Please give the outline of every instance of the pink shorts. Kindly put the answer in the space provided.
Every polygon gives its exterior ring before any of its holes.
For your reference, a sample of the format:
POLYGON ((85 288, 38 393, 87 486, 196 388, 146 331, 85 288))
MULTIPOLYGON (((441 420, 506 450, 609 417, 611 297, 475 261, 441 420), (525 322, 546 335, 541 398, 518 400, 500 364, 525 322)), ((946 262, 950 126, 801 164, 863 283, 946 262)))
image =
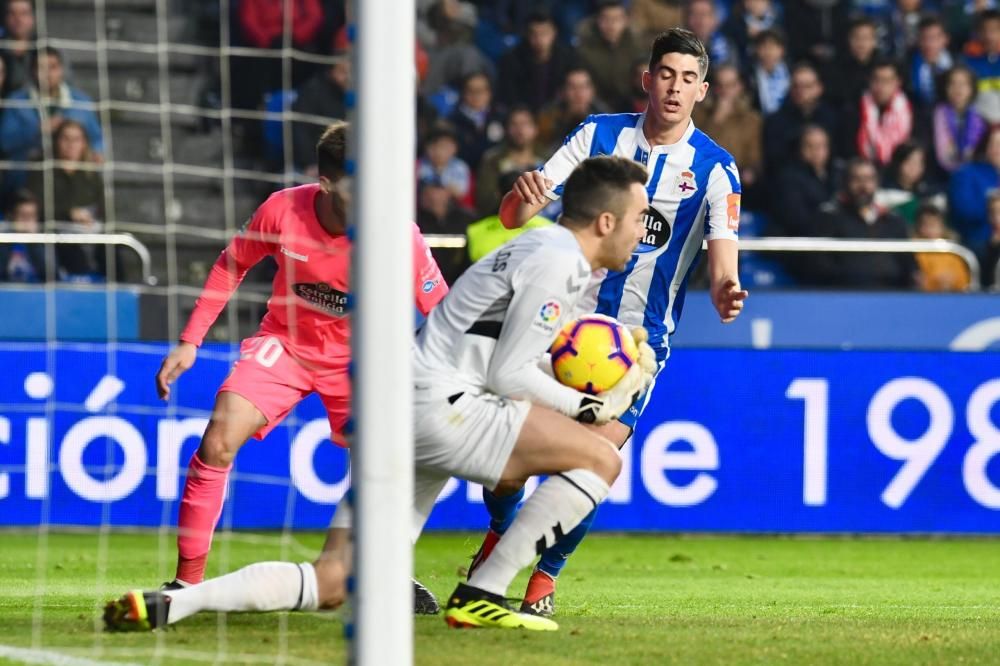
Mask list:
POLYGON ((347 362, 321 369, 311 369, 295 359, 285 350, 285 341, 275 335, 259 334, 242 341, 240 349, 240 356, 229 375, 220 387, 219 392, 228 391, 241 396, 254 405, 267 419, 267 423, 253 435, 261 440, 287 416, 299 402, 315 391, 319 395, 326 409, 332 433, 331 439, 340 446, 348 446, 342 432, 350 414, 351 388, 347 362))

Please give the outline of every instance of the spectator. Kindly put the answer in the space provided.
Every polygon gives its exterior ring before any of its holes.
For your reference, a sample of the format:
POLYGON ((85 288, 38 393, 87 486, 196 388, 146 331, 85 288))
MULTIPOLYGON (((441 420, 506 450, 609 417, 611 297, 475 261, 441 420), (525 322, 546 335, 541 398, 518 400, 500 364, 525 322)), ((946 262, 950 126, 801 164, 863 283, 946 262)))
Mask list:
POLYGON ((988 198, 988 217, 990 228, 989 236, 980 255, 981 282, 984 289, 991 287, 995 290, 999 285, 996 279, 997 272, 1000 267, 1000 192, 993 191, 988 198))
POLYGON ((873 64, 871 74, 869 89, 862 97, 859 108, 859 120, 856 138, 858 154, 883 166, 888 164, 896 147, 910 138, 913 128, 913 114, 911 106, 902 89, 899 74, 896 66, 892 61, 884 60, 873 64))
MULTIPOLYGON (((816 218, 821 206, 834 196, 836 183, 831 165, 830 137, 826 130, 818 125, 806 125, 802 131, 799 143, 798 158, 783 168, 778 177, 776 187, 772 188, 773 214, 771 224, 768 228, 768 234, 778 236, 812 236, 816 218)), ((793 255, 794 262, 805 258, 793 255)))
POLYGON ((976 80, 974 72, 965 65, 958 65, 947 71, 942 80, 942 101, 935 107, 933 119, 933 132, 936 161, 940 168, 950 174, 972 158, 975 149, 988 129, 987 123, 973 107, 976 93, 976 80))
POLYGON ((917 211, 922 203, 930 203, 938 207, 943 206, 945 202, 940 192, 929 183, 925 148, 915 142, 907 141, 896 147, 886 171, 883 186, 876 193, 876 204, 892 211, 904 219, 912 228, 916 222, 917 211))
POLYGON ((0 147, 11 160, 24 161, 39 155, 42 147, 42 132, 48 134, 56 130, 65 120, 75 120, 85 129, 93 160, 100 161, 103 150, 103 137, 96 113, 85 106, 93 102, 85 93, 69 85, 64 79, 63 59, 59 51, 49 46, 39 51, 35 78, 30 86, 16 91, 8 99, 12 101, 32 101, 36 103, 35 107, 7 107, 0 120, 0 147), (43 105, 46 112, 44 121, 40 112, 43 105))
MULTIPOLYGON (((418 185, 418 200, 417 223, 423 234, 465 234, 468 226, 475 218, 472 214, 457 204, 449 189, 437 179, 432 177, 428 179, 422 179, 418 185)), ((463 250, 456 248, 432 248, 432 254, 448 284, 453 284, 468 264, 463 250)))
POLYGON ((501 199, 506 190, 496 189, 502 174, 514 171, 519 173, 536 168, 543 163, 544 159, 536 148, 537 125, 529 107, 522 106, 511 109, 506 121, 506 134, 504 142, 486 152, 481 162, 476 181, 476 211, 481 217, 497 213, 501 199))
POLYGON ((910 57, 909 86, 917 103, 925 107, 933 105, 938 99, 937 83, 942 75, 953 66, 954 60, 948 49, 949 38, 942 20, 936 16, 927 16, 920 21, 916 48, 910 57))
MULTIPOLYGON (((584 67, 574 67, 567 72, 558 100, 548 106, 538 114, 538 146, 552 147, 566 136, 589 115, 608 112, 607 108, 596 98, 596 92, 589 73, 584 67)), ((552 150, 545 150, 547 155, 552 150)))
POLYGON ((981 13, 978 20, 978 31, 983 50, 983 54, 968 58, 968 64, 978 77, 978 95, 976 101, 976 109, 988 123, 1000 123, 1000 10, 986 10, 981 13))
MULTIPOLYGON (((283 0, 240 0, 233 9, 233 34, 235 45, 257 49, 282 49, 285 45, 285 10, 290 11, 291 46, 299 50, 317 53, 329 53, 332 40, 328 26, 331 18, 327 14, 331 9, 321 0, 293 0, 287 3, 283 0)), ((231 105, 239 109, 256 109, 260 106, 265 94, 284 87, 282 60, 278 58, 236 54, 229 57, 231 77, 231 105)), ((317 67, 310 62, 293 58, 291 87, 297 87, 316 71, 317 67)))
POLYGON ((629 104, 632 66, 636 58, 643 53, 647 45, 640 45, 628 27, 628 17, 623 0, 603 0, 598 6, 592 22, 585 24, 579 42, 578 53, 582 64, 590 71, 599 99, 614 109, 624 108, 629 104))
POLYGON ((51 171, 51 199, 53 206, 50 210, 43 204, 50 199, 46 196, 45 175, 43 171, 32 171, 28 178, 27 188, 39 203, 39 212, 42 219, 65 230, 90 233, 101 231, 104 214, 104 186, 101 172, 85 168, 93 162, 86 132, 81 124, 72 120, 64 120, 56 130, 52 138, 54 156, 58 163, 51 171))
POLYGON ((683 21, 683 9, 681 0, 633 0, 630 4, 630 23, 638 39, 644 44, 648 44, 652 42, 656 35, 670 28, 680 26, 683 21))
MULTIPOLYGON (((878 173, 874 162, 860 158, 853 158, 847 166, 844 187, 837 200, 823 207, 819 228, 826 235, 837 238, 862 239, 903 239, 909 237, 907 226, 902 218, 877 206, 873 201, 878 183, 878 173)), ((867 289, 908 288, 914 285, 916 274, 916 263, 910 254, 838 253, 835 257, 817 258, 812 262, 824 279, 819 285, 825 285, 867 289)))
POLYGON ((477 25, 477 8, 473 3, 456 0, 427 0, 418 4, 425 7, 418 22, 418 37, 429 57, 429 65, 422 89, 431 95, 447 87, 453 82, 462 80, 475 73, 484 72, 491 76, 493 72, 493 63, 471 42, 477 25))
POLYGON ((524 37, 517 45, 504 54, 499 64, 498 87, 498 100, 508 108, 521 104, 526 105, 535 112, 555 97, 566 73, 572 65, 574 56, 570 48, 557 41, 557 29, 552 16, 545 10, 537 10, 528 17, 524 37))
POLYGON ((896 0, 895 5, 891 10, 887 18, 883 23, 884 31, 879 35, 880 43, 885 44, 888 55, 896 59, 904 58, 918 43, 920 26, 924 16, 922 4, 922 0, 896 0))
POLYGON ((949 209, 951 213, 952 225, 960 235, 963 243, 976 252, 981 252, 991 232, 987 211, 987 200, 990 193, 1000 188, 1000 126, 993 126, 982 138, 975 154, 975 161, 965 164, 952 174, 949 185, 949 209))
MULTIPOLYGON (((469 261, 474 263, 498 247, 528 230, 551 225, 552 221, 540 215, 529 219, 524 226, 512 229, 506 229, 500 220, 498 210, 494 211, 483 218, 468 225, 466 231, 467 243, 466 247, 469 261)), ((522 172, 518 170, 502 174, 494 187, 503 192, 510 191, 515 182, 522 172)))
POLYGON ((733 4, 733 8, 725 24, 723 29, 735 45, 741 59, 750 59, 750 48, 757 36, 765 30, 775 30, 781 28, 781 16, 780 7, 770 0, 741 0, 733 4))
POLYGON ((0 93, 4 97, 27 85, 31 78, 30 70, 31 56, 35 38, 35 15, 32 0, 8 0, 4 13, 3 38, 15 42, 0 52, 5 67, 6 77, 0 89, 0 93))
POLYGON ((648 68, 648 63, 646 59, 642 58, 633 63, 630 99, 629 105, 626 108, 628 112, 643 113, 646 109, 648 105, 648 95, 643 86, 643 77, 645 72, 648 68))
POLYGON ((844 2, 832 2, 828 0, 798 0, 784 3, 784 27, 789 40, 788 44, 791 60, 795 62, 806 60, 813 61, 825 80, 830 80, 831 70, 843 35, 847 32, 848 16, 848 5, 844 2))
POLYGON ((737 69, 731 65, 723 65, 715 68, 709 96, 704 102, 695 106, 693 117, 696 126, 729 152, 739 166, 741 182, 745 193, 757 180, 762 162, 762 118, 752 107, 737 69))
POLYGON ((853 109, 869 84, 872 65, 875 58, 877 46, 876 27, 873 21, 866 17, 852 19, 849 25, 847 36, 847 53, 842 54, 828 74, 826 88, 831 92, 832 100, 838 106, 843 105, 853 109))
POLYGON ((441 125, 431 130, 425 140, 424 156, 418 160, 418 182, 433 182, 449 191, 456 202, 466 207, 471 207, 472 199, 472 182, 469 165, 457 156, 458 142, 454 132, 449 126, 441 125))
MULTIPOLYGON (((29 283, 47 281, 46 245, 38 243, 1 243, 0 248, 0 282, 29 283)), ((37 201, 31 193, 21 189, 12 196, 7 215, 7 221, 0 223, 0 228, 3 232, 24 233, 37 233, 41 231, 37 201)))
POLYGON ((808 63, 799 63, 792 68, 789 95, 780 109, 775 113, 765 119, 764 130, 765 162, 769 171, 773 173, 779 172, 783 166, 796 159, 801 132, 806 125, 818 125, 823 127, 831 141, 835 141, 839 136, 839 116, 831 105, 824 100, 824 87, 816 69, 808 63))
MULTIPOLYGON (((94 163, 85 131, 79 123, 67 119, 56 129, 52 140, 55 159, 60 162, 51 170, 53 207, 49 211, 44 204, 48 199, 45 195, 45 181, 42 171, 35 171, 29 176, 28 187, 39 201, 42 219, 59 231, 66 233, 101 233, 104 228, 104 193, 103 178, 99 172, 81 167, 94 163)), ((59 244, 56 249, 60 276, 66 279, 85 281, 102 281, 107 275, 107 245, 59 244)))
POLYGON ((690 0, 687 6, 685 16, 685 26, 695 34, 704 44, 710 57, 710 62, 714 65, 729 64, 740 65, 739 56, 736 46, 720 29, 720 22, 715 4, 712 0, 690 0))
POLYGON ((504 133, 502 118, 493 108, 491 83, 487 75, 482 72, 466 76, 461 85, 459 103, 449 118, 456 130, 459 147, 459 156, 472 170, 476 170, 483 153, 488 149, 502 140, 504 133))
MULTIPOLYGON (((346 96, 351 80, 351 62, 348 54, 342 53, 342 59, 309 79, 301 88, 291 110, 295 112, 317 116, 327 119, 343 119, 347 117, 346 96)), ((318 175, 316 160, 316 144, 328 122, 321 123, 306 121, 296 121, 293 125, 293 158, 296 168, 313 178, 318 175)))
MULTIPOLYGON (((926 292, 945 292, 968 291, 971 281, 969 268, 961 258, 952 254, 923 252, 915 254, 915 258, 919 271, 917 278, 919 288, 926 292)), ((955 234, 946 226, 944 212, 933 204, 924 204, 917 210, 914 238, 919 239, 935 239, 954 240, 955 234)))
POLYGON ((768 29, 760 32, 754 39, 754 59, 751 75, 752 86, 760 109, 764 115, 770 115, 779 109, 786 98, 790 85, 789 69, 785 61, 785 45, 783 36, 776 31, 768 29))
POLYGON ((997 8, 997 0, 944 0, 942 11, 948 31, 954 44, 965 44, 963 51, 966 55, 982 55, 981 47, 975 35, 976 22, 979 14, 983 11, 997 8))

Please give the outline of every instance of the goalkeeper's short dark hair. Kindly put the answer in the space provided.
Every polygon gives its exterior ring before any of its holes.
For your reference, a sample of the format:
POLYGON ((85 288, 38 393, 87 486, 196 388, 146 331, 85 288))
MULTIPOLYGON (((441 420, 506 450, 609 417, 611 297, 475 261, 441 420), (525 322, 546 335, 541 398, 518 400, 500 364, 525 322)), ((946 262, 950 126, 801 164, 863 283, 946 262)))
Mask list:
POLYGON ((627 196, 633 184, 645 185, 648 175, 644 167, 629 159, 610 156, 600 156, 587 159, 577 166, 566 181, 563 193, 563 203, 562 222, 565 226, 576 227, 583 227, 588 225, 603 212, 611 212, 618 219, 624 215, 627 204, 627 196))
POLYGON ((318 173, 332 181, 338 181, 345 173, 347 132, 348 125, 347 121, 337 120, 327 126, 317 143, 316 148, 318 173))

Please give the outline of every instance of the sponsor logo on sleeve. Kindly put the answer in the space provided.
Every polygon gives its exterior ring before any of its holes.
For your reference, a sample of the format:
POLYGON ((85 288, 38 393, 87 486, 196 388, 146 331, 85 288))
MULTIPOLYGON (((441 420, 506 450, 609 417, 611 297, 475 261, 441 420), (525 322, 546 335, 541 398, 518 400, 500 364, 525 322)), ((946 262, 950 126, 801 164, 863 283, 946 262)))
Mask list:
POLYGON ((546 334, 551 334, 555 332, 557 326, 564 308, 558 300, 553 299, 546 302, 540 307, 536 317, 532 320, 531 328, 546 334))
POLYGON ((728 229, 735 232, 739 230, 741 195, 738 193, 732 193, 727 195, 726 199, 727 205, 727 223, 728 229))
POLYGON ((424 281, 421 287, 422 293, 428 294, 432 292, 440 283, 440 279, 429 279, 424 281))

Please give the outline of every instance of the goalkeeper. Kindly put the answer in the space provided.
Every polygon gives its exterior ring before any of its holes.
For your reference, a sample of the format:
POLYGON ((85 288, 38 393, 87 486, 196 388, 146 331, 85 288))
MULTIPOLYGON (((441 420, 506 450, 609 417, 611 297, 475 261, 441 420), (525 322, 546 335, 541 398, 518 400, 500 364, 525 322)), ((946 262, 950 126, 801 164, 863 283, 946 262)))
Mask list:
MULTIPOLYGON (((543 549, 570 530, 605 498, 622 465, 615 445, 581 423, 605 424, 619 417, 650 384, 656 363, 642 327, 634 330, 640 359, 612 389, 594 397, 562 385, 542 370, 539 363, 582 295, 594 269, 623 267, 643 234, 646 170, 628 159, 601 157, 584 161, 567 180, 560 224, 526 233, 480 260, 457 281, 452 292, 432 311, 416 342, 414 379, 415 459, 414 534, 418 534, 444 484, 453 475, 492 487, 545 473, 550 475, 526 503, 484 564, 450 595, 445 617, 450 626, 557 630, 553 620, 511 609, 503 597, 513 577, 543 549)), ((349 559, 338 556, 338 545, 328 540, 325 552, 314 564, 260 563, 186 589, 149 592, 133 591, 106 606, 105 621, 110 630, 140 630, 171 624, 200 611, 274 610, 334 608, 344 601, 349 559)))

